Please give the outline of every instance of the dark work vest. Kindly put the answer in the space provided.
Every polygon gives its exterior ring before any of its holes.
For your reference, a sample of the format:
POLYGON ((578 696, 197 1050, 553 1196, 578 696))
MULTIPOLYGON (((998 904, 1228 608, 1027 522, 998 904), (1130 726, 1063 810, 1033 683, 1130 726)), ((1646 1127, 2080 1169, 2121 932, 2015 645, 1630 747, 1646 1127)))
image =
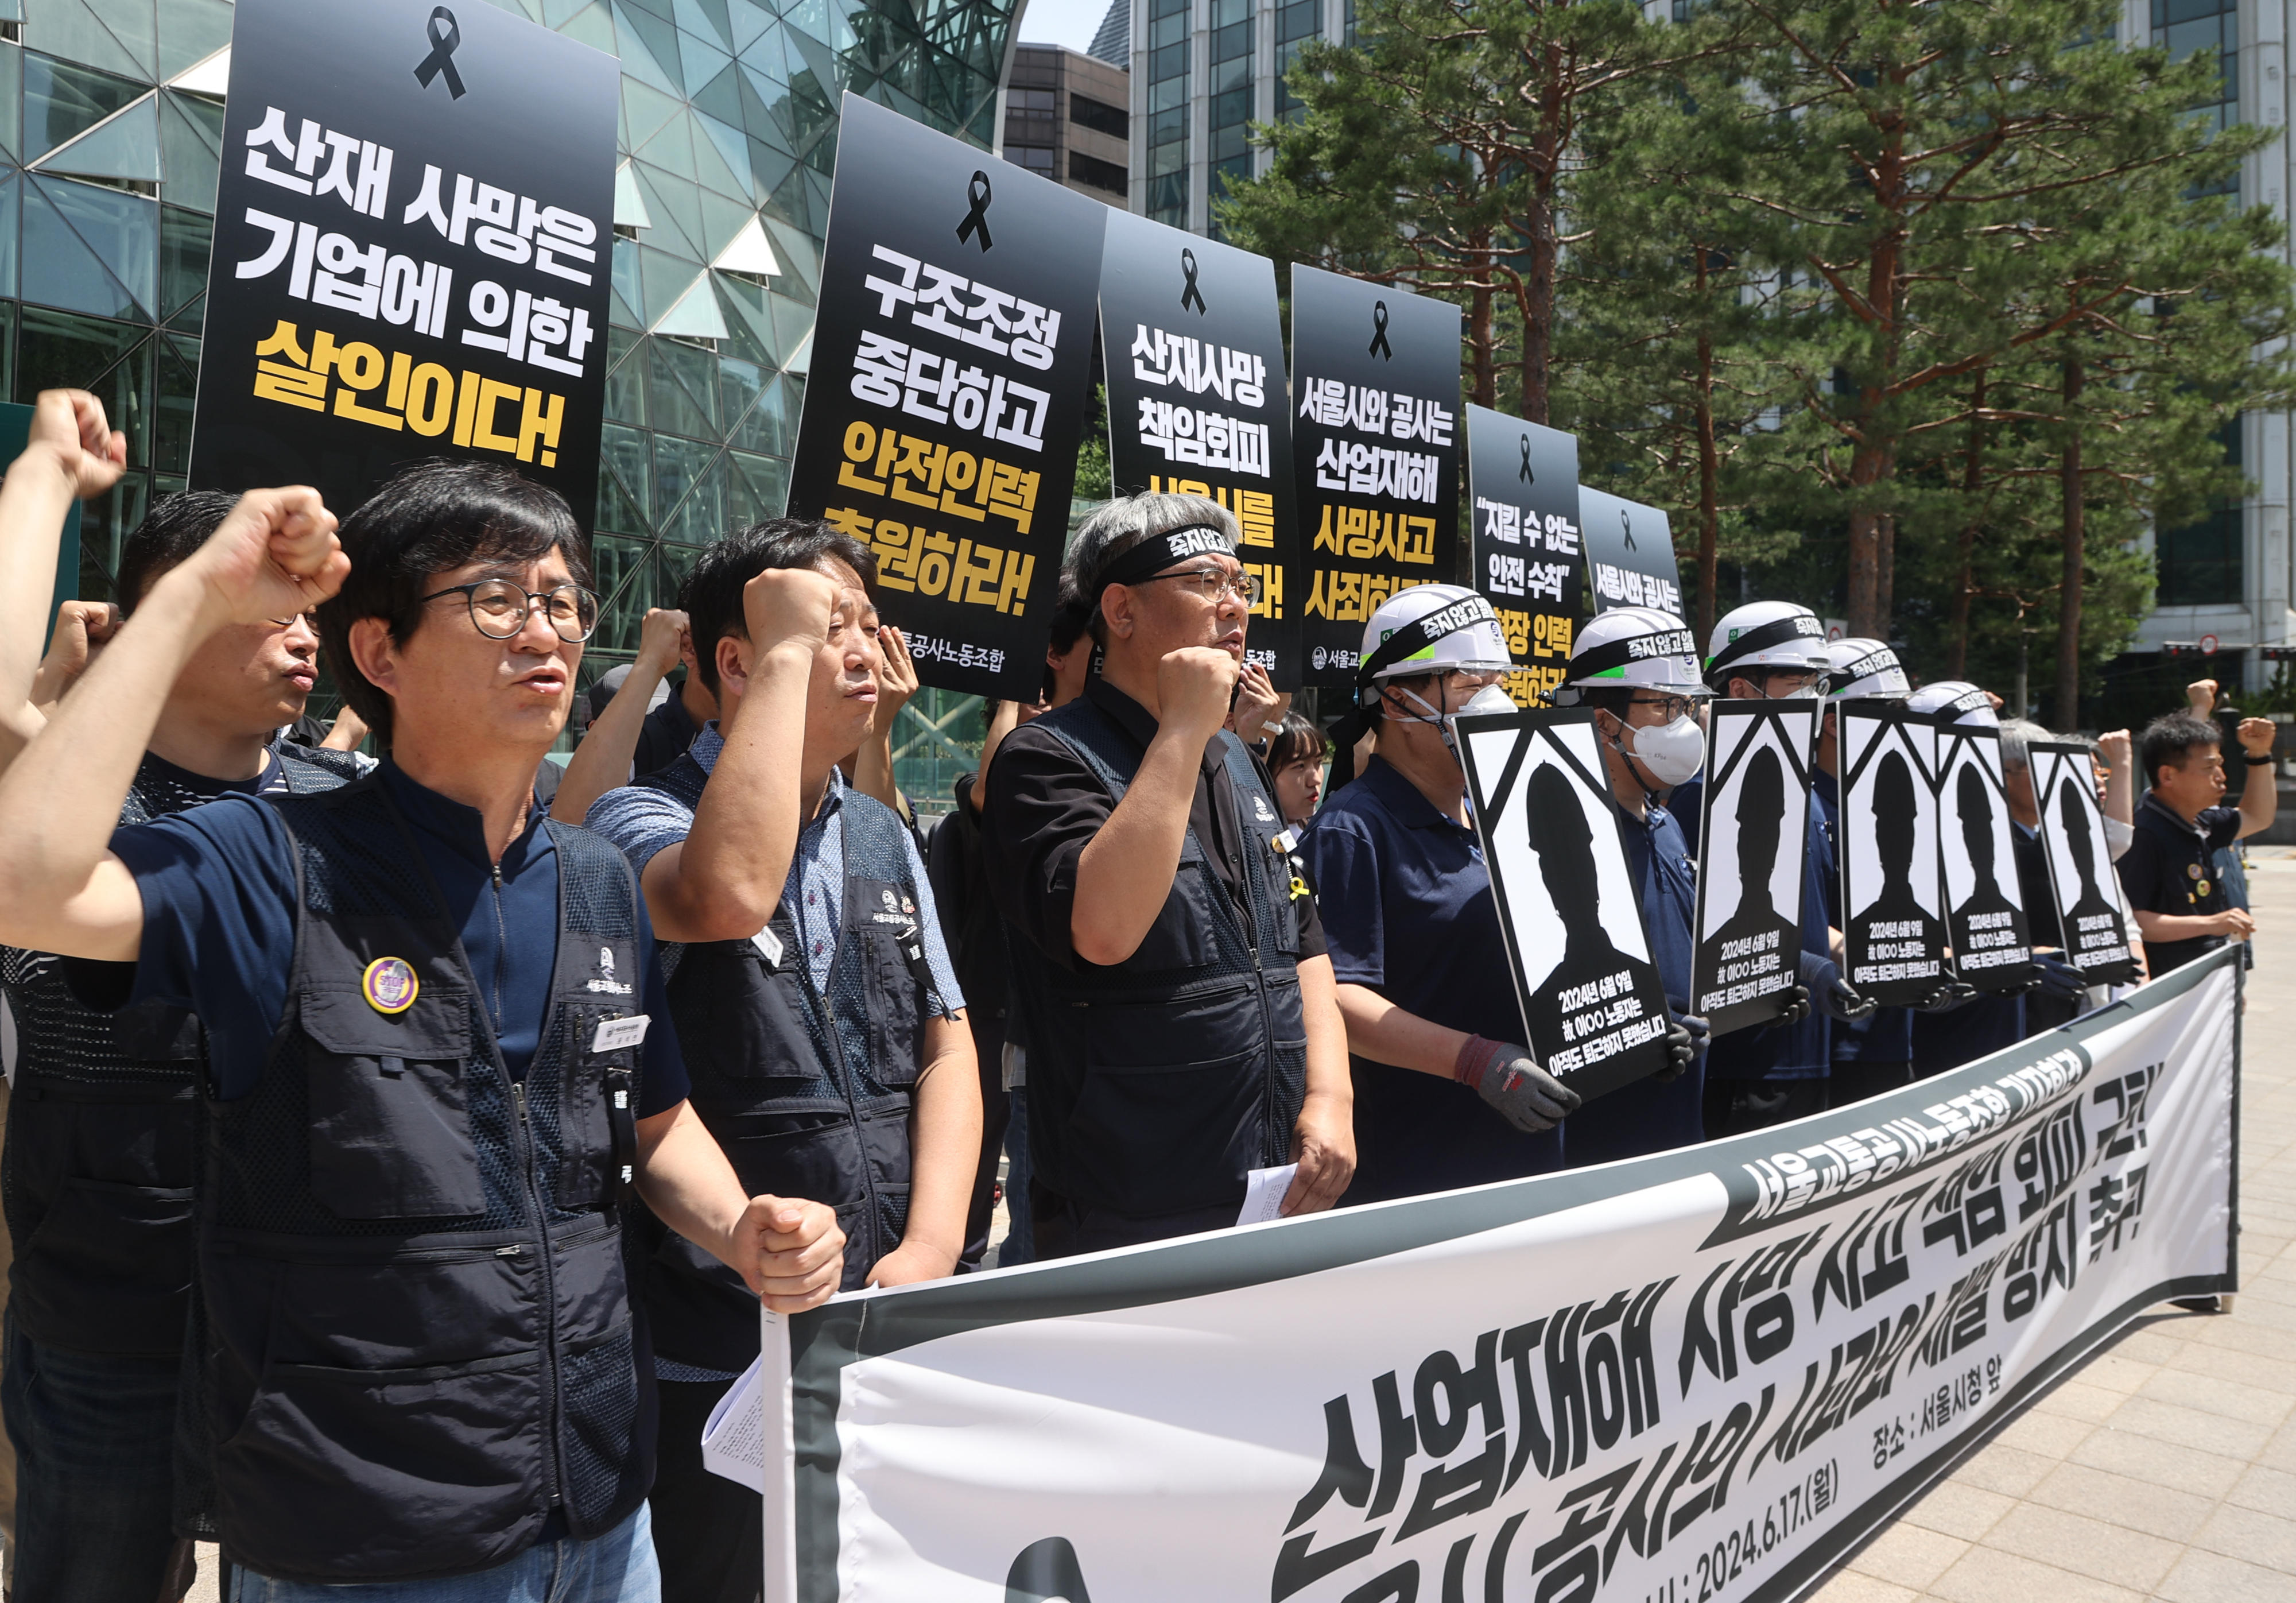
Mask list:
MULTIPOLYGON (((111 1355, 174 1360, 183 1352, 193 1262, 193 1204, 197 1089, 205 1053, 198 1020, 188 1011, 155 1002, 109 1014, 81 1007, 52 955, 11 950, 4 957, 5 987, 20 1043, 0 1180, 13 1250, 9 1308, 16 1327, 42 1345, 111 1355)), ((291 793, 314 793, 340 786, 357 772, 347 753, 281 753, 279 761, 291 793)), ((125 827, 176 811, 168 788, 137 784, 127 792, 119 821, 125 827)))
POLYGON ((586 831, 546 822, 557 851, 559 933, 548 1008, 525 1080, 511 1082, 465 953, 407 827, 373 777, 324 795, 279 801, 299 888, 295 953, 283 1022, 257 1089, 210 1107, 198 1206, 205 1333, 201 1399, 211 1459, 215 1517, 226 1558, 265 1575, 317 1583, 411 1580, 463 1574, 503 1563, 534 1543, 555 1508, 575 1539, 598 1536, 634 1512, 652 1481, 652 1361, 627 1291, 619 1202, 623 1164, 635 1163, 636 1049, 591 1050, 600 1023, 639 1011, 645 955, 637 951, 636 889, 620 853, 586 831), (389 957, 413 966, 420 988, 403 1013, 380 1012, 361 989, 368 965, 389 957))
MULTIPOLYGON (((1294 1122, 1303 1100, 1306 1039, 1297 969, 1300 922, 1276 838, 1286 827, 1240 741, 1224 732, 1224 765, 1246 843, 1241 874, 1251 924, 1214 874, 1193 827, 1186 831, 1172 888, 1140 947, 1120 965, 1061 966, 1018 933, 1010 941, 1015 1015, 1008 1033, 1026 1048, 1029 1132, 1037 1182, 1074 1203, 1140 1219, 1242 1203, 1249 1170, 1287 1163, 1294 1122)), ((1034 727, 1057 735, 1119 803, 1145 751, 1090 698, 1079 698, 1038 719, 1034 727)))
MULTIPOLYGON (((922 1065, 922 1022, 931 988, 919 942, 922 904, 910 867, 907 834, 894 812, 849 787, 841 792, 842 915, 826 993, 815 988, 795 914, 800 876, 794 867, 763 938, 687 944, 665 950, 669 1005, 689 1075, 691 1104, 731 1161, 746 1193, 801 1198, 831 1205, 847 1238, 842 1287, 864 1286, 868 1268, 900 1245, 910 1204, 912 1092, 922 1065)), ((699 1368, 739 1373, 758 1356, 758 1302, 733 1271, 656 1221, 640 1204, 632 1204, 650 1246, 644 1293, 657 1352, 699 1368)), ((689 752, 640 784, 697 809, 707 776, 689 752)))

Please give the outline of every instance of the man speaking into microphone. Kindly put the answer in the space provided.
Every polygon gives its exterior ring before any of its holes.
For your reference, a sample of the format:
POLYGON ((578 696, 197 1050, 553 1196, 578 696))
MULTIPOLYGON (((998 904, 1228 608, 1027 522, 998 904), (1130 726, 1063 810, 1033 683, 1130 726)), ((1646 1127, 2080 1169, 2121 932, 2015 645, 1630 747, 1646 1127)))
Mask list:
POLYGON ((1290 871, 1287 829, 1264 771, 1224 724, 1238 678, 1256 583, 1236 558, 1237 526, 1225 508, 1204 497, 1152 493, 1116 500, 1085 523, 1067 563, 1105 661, 1081 696, 1009 735, 988 773, 983 841, 989 883, 1012 930, 1013 1037, 1025 1046, 1037 1255, 1048 1258, 1157 1240, 1234 1224, 1252 1170, 1299 1164, 1281 1206, 1286 1215, 1331 1207, 1353 1176, 1352 1104, 1344 1027, 1315 905, 1290 871))

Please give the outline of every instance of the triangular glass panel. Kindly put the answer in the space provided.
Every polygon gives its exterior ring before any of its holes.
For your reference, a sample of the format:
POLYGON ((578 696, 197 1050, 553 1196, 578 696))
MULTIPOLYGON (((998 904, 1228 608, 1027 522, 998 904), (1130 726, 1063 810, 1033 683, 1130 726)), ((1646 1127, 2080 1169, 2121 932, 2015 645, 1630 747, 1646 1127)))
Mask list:
POLYGON ((682 107, 679 113, 651 139, 636 148, 632 153, 653 167, 692 183, 694 179, 691 117, 682 107))
POLYGON ((195 96, 163 90, 159 96, 163 197, 169 202, 211 211, 217 193, 223 112, 221 106, 195 96))
POLYGON ((751 169, 756 179, 754 193, 767 196, 784 181, 797 163, 794 157, 753 138, 749 142, 751 169))
POLYGON ((704 234, 696 190, 689 184, 682 184, 635 160, 631 166, 653 220, 652 237, 645 242, 655 248, 675 251, 699 263, 707 260, 711 252, 704 247, 704 234))
POLYGON ((676 257, 648 245, 634 246, 639 259, 639 274, 644 292, 644 303, 637 308, 649 325, 653 318, 668 311, 702 270, 700 261, 676 257))
POLYGON ((621 81, 621 97, 624 118, 623 136, 628 148, 635 150, 644 145, 677 116, 684 103, 675 95, 664 93, 626 75, 621 81))
POLYGON ((667 313, 652 325, 650 332, 659 335, 720 340, 727 337, 727 325, 709 284, 709 275, 706 272, 667 313))
POLYGON ((75 139, 45 154, 36 165, 42 169, 93 178, 134 181, 156 185, 162 177, 157 94, 144 97, 75 139))
POLYGON ((187 473, 193 409, 198 379, 198 341, 184 341, 190 351, 188 360, 176 342, 164 336, 155 341, 157 404, 152 466, 163 473, 187 473))
POLYGON ((773 192, 763 209, 770 215, 809 234, 815 231, 810 214, 808 196, 801 177, 802 169, 792 169, 789 177, 773 192))
POLYGON ((714 258, 710 266, 722 271, 767 276, 777 275, 782 269, 759 219, 752 213, 733 239, 714 258))
POLYGON ((649 532, 647 522, 635 498, 602 462, 599 481, 594 517, 596 530, 643 536, 649 532))
POLYGON ((623 36, 625 52, 632 34, 643 44, 644 52, 665 78, 660 86, 682 95, 684 91, 679 38, 673 24, 631 4, 619 4, 616 7, 617 31, 623 36))
POLYGON ((45 194, 84 241, 93 248, 120 283, 127 288, 147 317, 157 304, 158 206, 153 200, 105 187, 59 178, 32 178, 27 177, 45 194))
POLYGON ((652 218, 628 163, 625 161, 616 168, 612 220, 615 226, 644 229, 652 227, 652 218))
POLYGON ((171 205, 160 206, 160 318, 190 334, 201 332, 194 305, 205 294, 215 227, 212 219, 203 213, 171 205), (188 308, 194 308, 194 315, 188 319, 177 316, 188 308))
MULTIPOLYGON (((30 302, 115 318, 149 317, 142 302, 105 267, 102 256, 70 224, 47 194, 50 188, 83 189, 89 187, 56 180, 45 186, 28 177, 20 184, 23 213, 22 297, 30 302)), ((133 196, 117 195, 117 199, 152 207, 153 203, 133 196)), ((140 251, 147 265, 157 242, 140 251)))
POLYGON ((740 72, 731 63, 691 97, 690 103, 695 111, 736 126, 742 121, 742 105, 740 86, 742 79, 740 72))
POLYGON ((689 95, 697 93, 733 63, 730 54, 688 34, 680 33, 681 51, 686 90, 689 95))
POLYGON ((612 322, 634 328, 644 328, 644 320, 640 308, 643 302, 639 263, 639 247, 632 240, 618 237, 613 242, 611 262, 612 303, 610 313, 612 322))
POLYGON ((617 40, 610 11, 603 4, 592 4, 576 11, 570 19, 557 27, 556 31, 610 55, 617 54, 617 40))
POLYGON ((755 217, 754 210, 744 201, 724 198, 707 190, 694 192, 703 220, 704 245, 710 261, 731 245, 755 217))
POLYGON ((813 307, 796 302, 779 293, 769 292, 768 303, 772 309, 780 343, 784 349, 793 349, 799 341, 812 332, 816 318, 813 307))
POLYGON ((765 219, 765 226, 769 238, 778 248, 781 261, 789 274, 808 285, 817 289, 820 244, 813 237, 773 219, 765 219))
POLYGON ((746 138, 717 119, 696 112, 690 118, 697 134, 693 145, 696 179, 705 190, 734 201, 745 208, 751 204, 746 138), (730 162, 726 152, 729 146, 734 154, 730 162))
POLYGON ((736 277, 719 277, 718 284, 721 302, 734 331, 731 337, 738 355, 766 366, 776 366, 783 343, 776 331, 765 289, 758 284, 736 277))
POLYGON ((0 179, 0 297, 14 297, 18 292, 18 214, 20 182, 14 174, 0 179))
POLYGON ((778 457, 729 451, 727 457, 730 476, 736 485, 745 489, 755 511, 751 513, 750 522, 783 515, 788 497, 789 462, 778 457))
POLYGON ((688 35, 700 37, 724 50, 732 51, 734 47, 731 27, 724 0, 673 0, 673 16, 679 29, 688 35))
POLYGON ((24 24, 22 41, 27 48, 109 71, 137 78, 146 87, 157 78, 155 51, 148 36, 152 22, 152 5, 134 0, 117 9, 127 13, 141 12, 141 28, 130 26, 128 31, 137 43, 126 43, 102 22, 85 0, 43 0, 24 24))
POLYGON ((130 79, 71 62, 60 61, 31 51, 23 53, 23 141, 19 150, 27 159, 35 159, 78 136, 145 94, 145 86, 130 79))
POLYGON ((776 24, 772 13, 751 0, 727 0, 732 43, 737 54, 746 54, 752 44, 776 24))
POLYGON ((197 62, 168 80, 168 86, 189 94, 210 97, 219 102, 227 95, 231 50, 226 46, 197 62))
POLYGON ((628 5, 618 3, 610 7, 615 22, 616 43, 612 53, 618 56, 624 77, 637 80, 665 94, 682 97, 682 88, 668 70, 653 59, 647 38, 636 18, 642 13, 634 12, 628 5))
MULTIPOLYGON (((781 7, 781 17, 786 29, 803 30, 817 37, 825 37, 828 30, 831 7, 827 0, 795 0, 781 7)), ((890 12, 890 6, 882 7, 882 12, 890 12)))
POLYGON ((159 77, 166 82, 229 46, 234 7, 222 0, 163 0, 157 9, 157 63, 159 77))

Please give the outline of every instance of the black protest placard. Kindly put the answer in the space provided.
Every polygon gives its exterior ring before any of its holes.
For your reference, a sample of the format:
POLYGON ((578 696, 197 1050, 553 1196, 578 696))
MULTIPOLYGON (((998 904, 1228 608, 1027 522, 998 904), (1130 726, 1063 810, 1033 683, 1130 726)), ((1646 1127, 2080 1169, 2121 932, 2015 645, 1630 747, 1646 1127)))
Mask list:
POLYGON ((1885 1006, 1908 1005, 1933 993, 1946 980, 1947 934, 1939 858, 1939 818, 1933 779, 1938 732, 1927 716, 1894 705, 1846 700, 1836 704, 1841 788, 1840 846, 1846 978, 1856 990, 1885 1006))
POLYGON ((1713 704, 1709 733, 1708 780, 1702 809, 1693 971, 1693 1012, 1707 1017, 1715 1035, 1770 1022, 1781 1016, 1798 978, 1809 805, 1809 763, 1823 704, 1817 701, 1725 700, 1713 704))
POLYGON ((1579 498, 1581 531, 1594 612, 1629 605, 1652 607, 1678 617, 1683 615, 1679 571, 1665 512, 1604 492, 1582 487, 1579 498))
POLYGON ((1248 631, 1247 659, 1267 669, 1280 687, 1302 684, 1296 598, 1287 595, 1287 578, 1298 564, 1290 421, 1282 331, 1273 263, 1267 259, 1126 213, 1109 213, 1100 286, 1112 482, 1119 494, 1158 491, 1210 497, 1235 516, 1242 538, 1239 558, 1261 585, 1248 631))
POLYGON ((1941 865, 1950 944, 1956 971, 1964 981, 1980 991, 1999 995, 2020 994, 2033 978, 2029 929, 2016 865, 1997 729, 1947 726, 1939 729, 1938 785, 1941 865))
POLYGON ((1618 832, 1592 709, 1575 708, 1461 718, 1456 723, 1477 826, 1488 864, 1529 1048, 1549 1073, 1590 1098, 1666 1068, 1668 1007, 1618 832))
POLYGON ((1303 557, 1291 581, 1300 612, 1308 685, 1351 686, 1362 654, 1365 625, 1390 596, 1421 583, 1450 581, 1456 563, 1459 444, 1459 308, 1448 303, 1298 265, 1292 269, 1293 451, 1303 557))
POLYGON ((813 348, 788 505, 791 515, 823 518, 874 550, 880 614, 903 630, 922 683, 990 697, 1034 701, 1041 685, 1090 376, 1095 307, 1107 207, 850 94, 845 95, 813 348))
POLYGON ((619 68, 612 57, 489 5, 436 6, 424 0, 242 0, 236 12, 190 474, 193 487, 230 489, 299 481, 317 487, 337 513, 347 513, 398 464, 437 456, 499 462, 559 490, 586 530, 592 522, 604 396, 619 68))
POLYGON ((1468 422, 1472 583, 1493 602, 1515 665, 1504 682, 1519 706, 1543 704, 1565 677, 1578 615, 1583 560, 1580 539, 1577 440, 1570 435, 1469 403, 1465 409, 1468 422))
POLYGON ((2032 743, 2028 747, 2030 777, 2040 821, 2040 833, 2064 942, 2064 958, 2092 984, 2133 982, 2139 973, 2131 947, 2132 933, 2107 843, 2087 747, 2071 743, 2032 743))

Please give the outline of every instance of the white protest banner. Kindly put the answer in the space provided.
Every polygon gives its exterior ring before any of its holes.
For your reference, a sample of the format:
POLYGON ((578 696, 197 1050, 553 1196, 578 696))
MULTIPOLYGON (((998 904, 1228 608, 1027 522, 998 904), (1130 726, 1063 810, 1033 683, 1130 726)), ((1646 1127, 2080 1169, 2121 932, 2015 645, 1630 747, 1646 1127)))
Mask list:
POLYGON ((1598 1599, 1784 1603, 1812 1587, 1838 1558, 2133 1315, 2160 1299, 2233 1290, 2238 952, 2227 950, 2182 969, 2070 1026, 1884 1098, 1753 1135, 1611 1165, 838 1300, 791 1320, 798 1589, 807 1603, 1545 1603, 1598 1599))

